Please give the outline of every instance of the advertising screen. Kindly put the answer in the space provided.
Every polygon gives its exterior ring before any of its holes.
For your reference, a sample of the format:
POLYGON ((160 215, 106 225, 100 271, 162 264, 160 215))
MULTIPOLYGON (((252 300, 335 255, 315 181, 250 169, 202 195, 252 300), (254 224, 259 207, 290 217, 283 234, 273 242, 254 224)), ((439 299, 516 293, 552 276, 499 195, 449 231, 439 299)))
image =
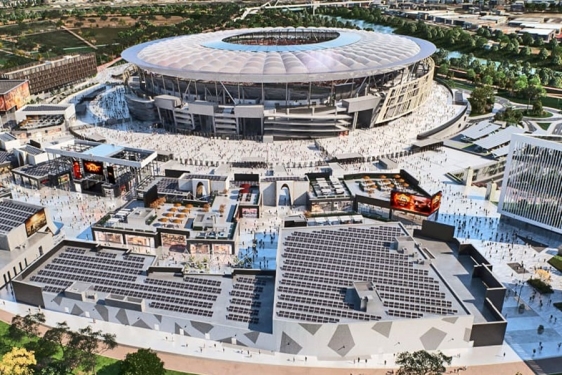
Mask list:
POLYGON ((0 95, 0 111, 8 111, 13 108, 21 109, 29 100, 30 96, 28 82, 26 82, 18 86, 4 95, 0 95))
POLYGON ((408 193, 396 191, 392 191, 391 194, 390 203, 391 209, 394 209, 403 211, 410 212, 421 215, 428 216, 432 213, 432 198, 420 196, 408 193))
POLYGON ((103 175, 103 162, 89 161, 84 160, 86 161, 83 161, 84 171, 91 174, 103 175))
POLYGON ((126 243, 127 244, 135 246, 150 247, 154 247, 154 239, 150 237, 131 235, 127 235, 126 233, 125 237, 126 243))
POLYGON ((70 175, 68 174, 64 174, 58 177, 58 181, 59 185, 65 184, 69 182, 70 180, 70 175))
POLYGON ((258 209, 256 208, 242 208, 242 217, 245 218, 257 218, 258 216, 258 209))
POLYGON ((431 213, 433 213, 439 210, 441 204, 442 198, 442 193, 440 190, 439 192, 433 195, 431 199, 431 213))
POLYGON ((162 246, 169 248, 170 251, 184 252, 187 249, 186 244, 186 236, 181 234, 161 233, 162 246))
POLYGON ((212 246, 213 254, 216 255, 228 255, 232 254, 232 246, 229 244, 213 244, 212 246))
POLYGON ((35 233, 47 224, 47 220, 45 210, 41 208, 41 210, 34 214, 29 217, 25 222, 25 227, 28 238, 35 233))
POLYGON ((108 182, 112 184, 115 184, 116 180, 115 178, 115 174, 114 167, 112 166, 108 166, 107 168, 107 172, 108 182))
POLYGON ((194 255, 197 254, 210 254, 210 245, 208 244, 191 244, 190 247, 190 254, 194 255))
POLYGON ((81 167, 80 164, 78 160, 74 160, 73 163, 73 171, 74 179, 82 179, 83 175, 82 177, 81 167))
POLYGON ((102 232, 98 231, 94 231, 94 233, 96 241, 103 242, 123 244, 123 237, 121 234, 117 233, 102 232))

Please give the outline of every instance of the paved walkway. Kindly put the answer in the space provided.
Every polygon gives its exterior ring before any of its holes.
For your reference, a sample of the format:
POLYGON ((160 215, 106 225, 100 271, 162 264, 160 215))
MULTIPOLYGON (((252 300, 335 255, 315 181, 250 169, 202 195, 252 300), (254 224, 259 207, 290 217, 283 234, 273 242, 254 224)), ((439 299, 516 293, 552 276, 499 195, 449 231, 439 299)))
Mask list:
POLYGON ((61 26, 61 30, 62 29, 68 32, 72 35, 80 40, 87 45, 95 50, 99 49, 98 48, 98 47, 94 45, 70 29, 64 26, 61 26))
MULTIPOLYGON (((138 349, 131 343, 138 343, 140 347, 156 349, 168 369, 204 375, 256 374, 265 373, 269 375, 291 375, 295 374, 314 375, 385 375, 389 371, 395 368, 392 354, 381 356, 375 356, 367 363, 356 364, 350 359, 338 361, 322 361, 312 357, 307 360, 301 356, 291 356, 278 353, 262 352, 251 349, 248 356, 247 348, 199 339, 175 336, 175 342, 170 333, 151 331, 149 336, 145 329, 97 321, 93 329, 116 333, 120 344, 116 349, 105 352, 105 356, 121 360, 129 353, 138 349), (191 353, 183 355, 178 353, 183 351, 191 353), (141 341, 138 337, 145 337, 141 341), (173 350, 177 353, 169 353, 173 350)), ((467 375, 493 374, 498 375, 514 375, 519 371, 523 375, 535 374, 515 353, 503 347, 476 349, 459 357, 454 357, 450 370, 467 366, 466 370, 460 373, 467 375), (471 365, 489 356, 496 357, 496 360, 506 362, 493 365, 471 365), (505 358, 500 354, 504 350, 508 351, 505 358)), ((40 326, 40 334, 44 334, 56 322, 66 321, 73 330, 93 324, 90 319, 44 310, 47 321, 45 326, 40 326)), ((5 300, 0 307, 0 320, 10 323, 15 313, 26 314, 28 307, 5 300)))

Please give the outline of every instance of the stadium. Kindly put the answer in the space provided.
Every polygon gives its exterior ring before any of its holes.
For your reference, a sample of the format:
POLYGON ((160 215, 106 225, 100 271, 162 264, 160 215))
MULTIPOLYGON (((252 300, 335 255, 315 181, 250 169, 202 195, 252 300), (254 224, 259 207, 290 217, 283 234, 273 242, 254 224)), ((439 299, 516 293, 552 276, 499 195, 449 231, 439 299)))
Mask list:
POLYGON ((134 68, 127 76, 127 102, 132 115, 146 119, 149 112, 156 111, 157 117, 168 130, 212 134, 272 137, 276 139, 322 137, 336 136, 360 128, 368 128, 383 124, 412 112, 423 103, 431 91, 434 66, 431 56, 436 49, 432 43, 416 38, 357 30, 326 28, 252 28, 182 36, 153 41, 131 47, 122 53, 123 59, 133 64, 134 68))

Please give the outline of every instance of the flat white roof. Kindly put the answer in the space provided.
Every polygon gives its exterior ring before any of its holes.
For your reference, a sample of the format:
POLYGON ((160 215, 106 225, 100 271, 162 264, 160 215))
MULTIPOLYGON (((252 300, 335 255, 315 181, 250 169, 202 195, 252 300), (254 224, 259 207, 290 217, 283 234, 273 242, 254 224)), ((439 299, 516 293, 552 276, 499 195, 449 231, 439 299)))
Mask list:
POLYGON ((557 29, 554 28, 550 29, 530 28, 525 28, 521 30, 520 29, 519 33, 528 33, 534 35, 548 35, 552 33, 557 32, 557 29))
POLYGON ((460 134, 464 137, 473 140, 479 139, 495 131, 501 127, 496 124, 491 123, 487 121, 483 121, 479 123, 470 127, 466 130, 460 134))
POLYGON ((506 128, 480 140, 474 142, 474 144, 484 149, 489 150, 507 143, 510 142, 512 135, 518 133, 524 133, 524 130, 515 126, 510 126, 506 128))

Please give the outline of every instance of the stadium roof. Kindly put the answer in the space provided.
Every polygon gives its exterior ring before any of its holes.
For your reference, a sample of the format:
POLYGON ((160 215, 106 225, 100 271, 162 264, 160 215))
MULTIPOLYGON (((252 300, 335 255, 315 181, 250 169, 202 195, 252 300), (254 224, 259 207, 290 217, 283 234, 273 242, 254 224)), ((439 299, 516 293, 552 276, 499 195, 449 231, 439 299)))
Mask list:
POLYGON ((356 78, 392 71, 409 65, 432 55, 435 51, 435 46, 431 43, 420 39, 396 35, 346 29, 316 28, 257 28, 251 29, 232 30, 176 37, 153 41, 131 47, 121 54, 124 59, 150 72, 187 79, 233 82, 244 82, 261 83, 325 81, 356 78), (324 38, 319 43, 314 40, 305 44, 272 42, 279 35, 284 42, 297 38, 308 33, 312 35, 329 34, 332 38, 324 38), (266 38, 269 42, 263 43, 266 38))

